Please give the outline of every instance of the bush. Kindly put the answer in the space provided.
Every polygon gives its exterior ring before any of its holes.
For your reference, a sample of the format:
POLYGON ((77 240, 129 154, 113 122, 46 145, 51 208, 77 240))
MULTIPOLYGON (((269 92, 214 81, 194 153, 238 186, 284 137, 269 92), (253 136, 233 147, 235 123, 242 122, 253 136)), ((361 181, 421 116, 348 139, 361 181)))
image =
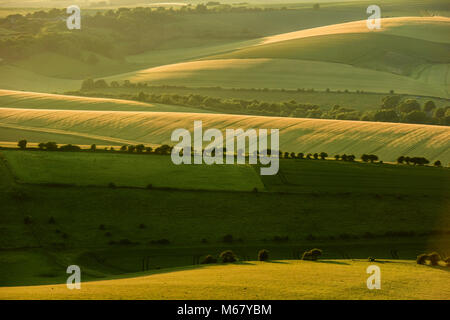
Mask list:
POLYGON ((207 255, 201 262, 201 264, 210 264, 217 263, 217 259, 215 258, 211 255, 207 255))
POLYGON ((429 258, 430 257, 426 254, 420 254, 416 259, 416 263, 418 264, 422 264, 422 265, 426 264, 426 262, 429 258))
POLYGON ((371 257, 369 257, 368 260, 370 262, 375 262, 375 258, 371 257))
POLYGON ((146 227, 146 225, 142 223, 139 225, 140 230, 141 229, 145 229, 146 227))
POLYGON ((106 228, 104 224, 100 224, 99 226, 99 230, 105 230, 106 228))
POLYGON ((430 254, 429 255, 430 264, 433 266, 437 266, 439 261, 442 260, 440 256, 437 252, 434 252, 430 254))
POLYGON ((307 260, 316 261, 322 254, 322 250, 320 249, 315 248, 308 251, 305 251, 302 256, 302 260, 307 260))
POLYGON ((32 223, 33 221, 31 216, 29 215, 28 215, 24 217, 24 224, 28 224, 27 225, 32 223))
POLYGON ((237 261, 237 257, 234 253, 234 252, 230 250, 227 250, 220 253, 219 257, 223 263, 231 263, 237 261))
POLYGON ((52 216, 51 216, 48 221, 49 224, 55 224, 56 222, 54 217, 52 216))
POLYGON ((111 182, 108 184, 109 189, 110 188, 115 189, 116 187, 115 183, 111 182))
POLYGON ((258 252, 258 260, 261 261, 267 261, 269 258, 269 251, 265 249, 263 249, 258 252))

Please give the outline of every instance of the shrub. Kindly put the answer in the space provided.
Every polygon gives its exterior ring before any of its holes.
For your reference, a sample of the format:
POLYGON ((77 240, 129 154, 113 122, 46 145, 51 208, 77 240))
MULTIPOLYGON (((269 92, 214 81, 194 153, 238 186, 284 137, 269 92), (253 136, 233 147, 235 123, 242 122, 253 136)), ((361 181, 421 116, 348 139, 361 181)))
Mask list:
POLYGON ((67 233, 62 233, 62 235, 63 239, 67 239, 69 237, 67 233))
POLYGON ((146 188, 149 189, 153 189, 153 185, 152 184, 148 184, 146 188))
POLYGON ((201 243, 205 243, 203 244, 208 243, 208 240, 206 238, 202 238, 201 243))
POLYGON ((51 216, 48 221, 49 224, 55 224, 56 222, 54 217, 52 216, 51 216))
POLYGON ((418 264, 422 264, 422 265, 426 264, 426 262, 429 258, 430 257, 426 254, 420 254, 416 259, 416 263, 418 264))
POLYGON ((106 238, 107 237, 111 237, 112 236, 111 231, 110 233, 109 231, 105 233, 106 238))
POLYGON ((28 224, 27 225, 32 223, 33 221, 31 216, 29 215, 28 215, 24 217, 24 224, 28 224))
POLYGON ((258 260, 261 261, 267 261, 269 258, 269 251, 265 249, 263 249, 258 252, 258 260))
POLYGON ((436 252, 434 252, 430 254, 429 255, 430 264, 433 266, 437 266, 439 261, 441 260, 441 259, 440 255, 436 252))
POLYGON ((99 226, 99 230, 105 230, 106 228, 104 224, 100 224, 99 226))
POLYGON ((322 250, 320 249, 315 248, 308 251, 305 251, 302 256, 302 260, 307 260, 316 261, 322 254, 322 250))
POLYGON ((215 258, 211 255, 207 255, 201 262, 201 264, 210 264, 217 263, 217 259, 215 258))
POLYGON ((116 184, 112 182, 111 181, 108 185, 109 188, 115 189, 116 188, 116 184))
POLYGON ((219 257, 223 263, 231 263, 237 261, 237 258, 233 251, 229 250, 227 250, 220 253, 219 257))
POLYGON ((371 257, 369 257, 368 260, 370 262, 375 262, 375 258, 371 257))
POLYGON ((145 229, 146 227, 146 225, 142 223, 139 225, 140 230, 141 229, 145 229))

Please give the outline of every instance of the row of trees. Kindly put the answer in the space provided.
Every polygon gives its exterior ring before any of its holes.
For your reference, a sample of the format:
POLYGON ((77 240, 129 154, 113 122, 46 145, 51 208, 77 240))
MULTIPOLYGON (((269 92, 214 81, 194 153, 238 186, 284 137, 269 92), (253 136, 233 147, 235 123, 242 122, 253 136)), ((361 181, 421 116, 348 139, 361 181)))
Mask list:
MULTIPOLYGON (((117 151, 126 153, 141 153, 165 155, 169 155, 172 151, 173 147, 165 144, 155 148, 141 144, 136 145, 122 145, 117 151)), ((285 152, 279 151, 279 157, 286 159, 315 160, 326 160, 329 156, 327 152, 313 153, 306 153, 285 152)), ((45 143, 39 143, 37 147, 41 150, 52 151, 79 151, 83 150, 79 146, 70 144, 63 145, 59 147, 56 142, 49 142, 45 143)), ((430 161, 423 157, 416 157, 400 156, 397 160, 398 164, 428 165, 430 161)), ((357 158, 352 154, 351 155, 344 154, 340 155, 335 155, 334 158, 337 161, 344 161, 353 162, 357 158)), ((364 154, 360 157, 363 162, 369 162, 373 163, 379 160, 379 156, 372 154, 364 154)), ((27 140, 20 140, 17 146, 21 149, 27 149, 27 140)), ((89 150, 94 152, 98 150, 96 144, 92 144, 89 150)), ((437 160, 432 164, 435 166, 442 166, 441 161, 437 160)), ((102 149, 102 151, 116 151, 113 147, 102 149)), ((264 151, 264 153, 270 155, 273 151, 269 149, 264 151)), ((245 154, 242 149, 237 150, 237 154, 245 154)), ((227 152, 226 148, 224 146, 222 155, 227 152)), ((194 154, 194 149, 191 147, 191 154, 194 154)), ((203 148, 202 153, 205 151, 203 148)), ((257 156, 258 152, 254 155, 257 156)))
MULTIPOLYGON (((431 162, 427 159, 423 157, 415 157, 401 156, 397 158, 397 163, 401 164, 405 163, 409 165, 409 164, 418 165, 426 165, 430 163, 431 162)), ((440 161, 438 160, 436 160, 433 165, 436 166, 440 166, 442 165, 440 161)))
MULTIPOLYGON (((434 102, 430 100, 425 103, 423 107, 414 99, 401 100, 401 96, 389 96, 383 99, 381 109, 362 112, 357 110, 336 105, 327 110, 322 110, 318 105, 298 102, 294 100, 279 102, 262 101, 255 99, 251 100, 218 98, 194 94, 185 95, 173 94, 148 94, 141 91, 137 95, 129 94, 120 94, 119 98, 135 100, 143 102, 167 104, 203 108, 222 112, 291 117, 346 120, 354 120, 384 122, 393 122, 450 125, 450 107, 442 108, 437 108, 434 102), (397 101, 398 105, 392 101, 397 101)), ((85 95, 87 91, 93 91, 100 89, 122 87, 131 87, 135 85, 145 87, 145 84, 133 84, 128 79, 120 84, 114 81, 109 84, 103 79, 95 80, 87 79, 82 82, 81 92, 75 92, 75 94, 85 95)), ((108 94, 100 94, 100 96, 108 96, 108 94)), ((116 94, 110 97, 117 97, 116 94)))

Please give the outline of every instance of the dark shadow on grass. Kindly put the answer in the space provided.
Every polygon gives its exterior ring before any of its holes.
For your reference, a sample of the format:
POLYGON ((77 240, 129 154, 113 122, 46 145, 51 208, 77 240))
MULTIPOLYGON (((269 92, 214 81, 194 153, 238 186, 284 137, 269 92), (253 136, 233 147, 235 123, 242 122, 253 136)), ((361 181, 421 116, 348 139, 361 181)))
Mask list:
POLYGON ((263 261, 269 263, 284 264, 290 264, 287 262, 282 261, 270 260, 266 260, 268 261, 263 261))
POLYGON ((349 263, 340 261, 324 260, 318 260, 313 262, 322 263, 332 264, 345 265, 350 265, 349 263))

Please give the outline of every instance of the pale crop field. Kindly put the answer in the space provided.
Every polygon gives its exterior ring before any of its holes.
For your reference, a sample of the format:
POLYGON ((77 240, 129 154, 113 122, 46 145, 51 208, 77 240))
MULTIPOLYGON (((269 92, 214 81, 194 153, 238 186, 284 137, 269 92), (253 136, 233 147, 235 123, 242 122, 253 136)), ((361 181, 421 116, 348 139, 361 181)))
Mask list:
POLYGON ((450 160, 450 128, 444 126, 336 120, 234 115, 163 112, 84 111, 14 109, 0 108, 0 126, 25 130, 31 130, 59 134, 79 135, 83 137, 117 142, 121 144, 163 144, 176 145, 171 140, 171 133, 178 128, 185 128, 192 132, 194 121, 202 120, 204 131, 208 128, 227 129, 271 128, 280 130, 280 147, 281 151, 312 153, 325 151, 331 156, 338 154, 354 154, 359 158, 362 153, 376 154, 382 161, 394 161, 400 156, 422 156, 431 161, 439 159, 446 166, 450 160))
POLYGON ((150 275, 136 274, 134 278, 87 282, 81 282, 81 290, 69 290, 65 284, 0 288, 0 299, 7 299, 195 299, 356 299, 365 299, 369 300, 384 299, 392 300, 399 299, 450 299, 450 283, 448 279, 448 271, 443 267, 435 267, 416 265, 414 261, 397 260, 393 261, 369 262, 357 260, 327 260, 318 262, 298 261, 248 262, 241 264, 216 265, 162 270, 150 275), (378 265, 381 271, 381 289, 368 290, 366 282, 369 276, 366 272, 368 265, 378 265))
POLYGON ((0 90, 0 106, 8 108, 48 109, 77 110, 96 110, 119 111, 159 111, 170 112, 174 111, 179 112, 204 112, 204 110, 197 108, 138 102, 139 101, 105 98, 100 98, 64 95, 10 90, 0 90))

